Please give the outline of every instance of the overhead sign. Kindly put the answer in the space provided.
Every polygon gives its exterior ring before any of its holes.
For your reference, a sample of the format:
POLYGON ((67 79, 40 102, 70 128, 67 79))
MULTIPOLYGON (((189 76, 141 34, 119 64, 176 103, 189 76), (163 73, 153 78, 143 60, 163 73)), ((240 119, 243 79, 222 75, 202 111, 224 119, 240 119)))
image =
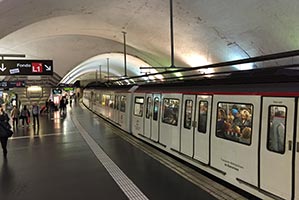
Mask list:
POLYGON ((68 88, 66 87, 73 88, 74 86, 74 84, 72 84, 60 83, 58 86, 58 87, 63 88, 68 88))
POLYGON ((25 81, 0 81, 0 88, 8 88, 21 87, 25 87, 26 85, 25 81))
POLYGON ((53 61, 51 60, 0 60, 0 75, 53 75, 53 61))

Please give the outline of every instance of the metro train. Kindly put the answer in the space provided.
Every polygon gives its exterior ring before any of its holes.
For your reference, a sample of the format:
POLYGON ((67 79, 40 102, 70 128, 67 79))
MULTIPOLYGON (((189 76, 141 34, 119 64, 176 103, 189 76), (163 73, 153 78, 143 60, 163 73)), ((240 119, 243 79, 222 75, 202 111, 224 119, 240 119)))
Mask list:
POLYGON ((292 199, 299 200, 299 136, 299 112, 298 93, 299 82, 272 84, 274 83, 227 84, 199 85, 195 83, 185 84, 158 84, 135 86, 87 88, 83 91, 83 103, 90 109, 101 116, 109 120, 115 125, 132 135, 165 151, 181 159, 262 199, 292 199))

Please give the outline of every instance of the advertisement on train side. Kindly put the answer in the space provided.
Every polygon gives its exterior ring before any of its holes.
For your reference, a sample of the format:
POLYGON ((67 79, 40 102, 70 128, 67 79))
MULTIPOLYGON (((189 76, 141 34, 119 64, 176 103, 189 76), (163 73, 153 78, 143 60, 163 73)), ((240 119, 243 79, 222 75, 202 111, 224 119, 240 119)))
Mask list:
POLYGON ((53 61, 51 60, 0 60, 0 76, 3 75, 49 75, 53 75, 53 61))

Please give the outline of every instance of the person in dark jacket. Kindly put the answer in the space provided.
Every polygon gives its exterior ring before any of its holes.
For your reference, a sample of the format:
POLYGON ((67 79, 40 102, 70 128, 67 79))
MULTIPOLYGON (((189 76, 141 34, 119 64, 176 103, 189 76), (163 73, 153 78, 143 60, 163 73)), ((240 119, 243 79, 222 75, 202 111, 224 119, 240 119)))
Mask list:
POLYGON ((7 157, 7 146, 8 136, 4 127, 6 123, 7 124, 8 124, 9 118, 7 114, 3 109, 2 107, 0 110, 0 124, 1 122, 0 129, 0 138, 1 144, 3 151, 3 155, 6 160, 7 157))
POLYGON ((32 107, 33 124, 34 127, 37 123, 38 128, 39 126, 39 116, 40 110, 38 105, 36 104, 38 103, 34 103, 32 107))
POLYGON ((24 105, 22 110, 21 111, 20 115, 22 120, 22 126, 24 127, 25 123, 25 121, 28 126, 29 124, 29 120, 30 114, 29 110, 28 110, 26 105, 24 105))

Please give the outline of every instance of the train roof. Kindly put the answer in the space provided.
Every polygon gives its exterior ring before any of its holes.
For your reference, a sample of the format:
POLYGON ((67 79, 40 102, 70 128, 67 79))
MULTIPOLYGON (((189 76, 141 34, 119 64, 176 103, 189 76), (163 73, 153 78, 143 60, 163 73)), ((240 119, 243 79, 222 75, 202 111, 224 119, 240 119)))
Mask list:
POLYGON ((265 68, 263 69, 247 70, 216 74, 212 76, 202 75, 195 76, 188 79, 178 79, 180 78, 175 79, 167 80, 159 82, 154 82, 144 81, 137 84, 119 85, 114 81, 102 83, 96 82, 89 83, 85 88, 98 88, 112 90, 128 90, 134 86, 138 86, 139 88, 146 89, 146 88, 150 89, 186 87, 205 86, 222 86, 227 87, 229 84, 231 88, 234 85, 246 85, 244 84, 258 85, 277 84, 290 85, 290 83, 295 84, 299 82, 299 70, 292 68, 291 69, 285 68, 265 68))

